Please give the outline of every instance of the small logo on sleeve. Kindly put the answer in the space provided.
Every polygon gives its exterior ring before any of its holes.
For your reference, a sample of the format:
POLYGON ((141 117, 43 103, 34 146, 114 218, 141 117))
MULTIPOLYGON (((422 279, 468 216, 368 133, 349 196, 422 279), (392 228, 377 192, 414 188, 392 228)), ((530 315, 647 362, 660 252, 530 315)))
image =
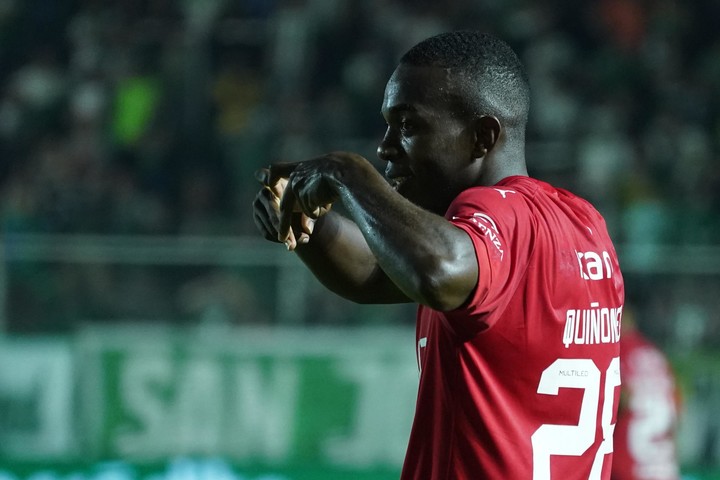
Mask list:
MULTIPOLYGON (((469 219, 474 225, 476 225, 482 234, 487 237, 490 242, 495 248, 499 254, 501 260, 502 260, 504 253, 503 247, 499 237, 499 231, 495 222, 491 217, 484 213, 476 212, 469 219)), ((467 217, 463 217, 453 216, 453 220, 464 218, 464 219, 468 219, 467 217)))

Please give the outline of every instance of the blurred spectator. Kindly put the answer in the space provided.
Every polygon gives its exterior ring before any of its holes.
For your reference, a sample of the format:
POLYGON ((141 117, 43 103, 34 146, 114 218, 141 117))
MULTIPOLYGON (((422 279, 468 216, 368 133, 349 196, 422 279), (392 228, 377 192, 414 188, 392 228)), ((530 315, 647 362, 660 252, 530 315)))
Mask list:
POLYGON ((157 115, 157 110, 161 101, 162 89, 152 72, 137 65, 127 66, 128 70, 115 79, 113 104, 112 127, 113 139, 121 147, 130 147, 136 145, 147 131, 157 115))
POLYGON ((601 21, 603 31, 621 50, 631 52, 636 51, 641 48, 645 38, 647 21, 644 9, 643 2, 636 0, 605 0, 598 2, 597 9, 598 16, 601 21))
POLYGON ((223 195, 223 189, 218 176, 212 172, 198 169, 199 170, 190 170, 182 174, 180 187, 179 202, 182 207, 177 229, 181 235, 214 235, 235 233, 232 228, 235 223, 223 215, 223 205, 227 203, 223 195))
POLYGON ((261 325, 268 324, 270 320, 270 315, 266 308, 271 304, 263 300, 258 291, 257 282, 252 282, 239 274, 227 271, 214 271, 194 278, 183 285, 178 292, 179 313, 189 315, 202 325, 209 326, 225 326, 243 324, 261 325))

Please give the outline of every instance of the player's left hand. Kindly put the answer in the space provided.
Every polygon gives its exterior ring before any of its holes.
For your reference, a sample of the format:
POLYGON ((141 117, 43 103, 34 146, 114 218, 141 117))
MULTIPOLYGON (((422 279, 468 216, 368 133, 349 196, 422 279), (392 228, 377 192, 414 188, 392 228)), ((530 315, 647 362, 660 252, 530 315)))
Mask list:
POLYGON ((356 160, 365 160, 358 155, 345 152, 336 152, 305 161, 278 166, 288 177, 288 182, 280 202, 278 237, 280 241, 289 242, 288 248, 292 250, 296 246, 289 235, 292 233, 291 222, 293 213, 300 211, 312 224, 316 219, 330 211, 332 205, 338 198, 339 179, 356 160))
MULTIPOLYGON (((253 203, 254 219, 256 226, 266 239, 271 241, 280 242, 278 231, 279 225, 280 202, 288 182, 285 164, 277 164, 256 171, 255 176, 262 186, 253 203)), ((309 235, 313 229, 312 220, 301 214, 295 214, 295 230, 291 229, 284 241, 289 250, 291 245, 295 246, 299 243, 308 243, 309 235)))
POLYGON ((290 213, 281 219, 281 202, 289 181, 289 176, 299 163, 275 163, 266 168, 259 169, 255 172, 255 176, 262 186, 253 204, 255 225, 267 240, 285 243, 289 250, 294 250, 298 244, 307 244, 314 228, 315 219, 330 210, 331 205, 324 205, 315 209, 310 216, 303 213, 299 206, 295 205, 290 213), (288 222, 287 226, 281 222, 288 222))

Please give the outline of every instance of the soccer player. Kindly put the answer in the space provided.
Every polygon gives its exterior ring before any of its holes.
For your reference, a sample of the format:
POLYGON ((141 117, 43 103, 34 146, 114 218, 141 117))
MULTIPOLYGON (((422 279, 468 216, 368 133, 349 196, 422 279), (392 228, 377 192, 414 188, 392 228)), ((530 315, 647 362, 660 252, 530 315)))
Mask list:
POLYGON ((462 31, 442 34, 424 40, 405 53, 387 84, 381 110, 388 127, 376 153, 386 163, 385 178, 365 158, 349 152, 336 152, 297 163, 273 165, 259 173, 263 185, 254 202, 254 218, 261 233, 269 240, 284 242, 330 290, 359 303, 417 302, 416 347, 420 376, 416 410, 401 478, 405 480, 512 479, 609 479, 613 442, 613 423, 619 395, 619 340, 624 291, 618 260, 603 218, 588 202, 567 191, 528 176, 525 160, 525 132, 530 100, 528 82, 519 58, 506 43, 484 32, 462 31))
POLYGON ((623 318, 621 342, 621 360, 620 364, 622 380, 621 395, 615 433, 615 451, 612 469, 612 480, 680 480, 677 452, 676 435, 680 410, 680 398, 674 374, 665 354, 642 334, 637 326, 633 310, 626 310, 623 318))

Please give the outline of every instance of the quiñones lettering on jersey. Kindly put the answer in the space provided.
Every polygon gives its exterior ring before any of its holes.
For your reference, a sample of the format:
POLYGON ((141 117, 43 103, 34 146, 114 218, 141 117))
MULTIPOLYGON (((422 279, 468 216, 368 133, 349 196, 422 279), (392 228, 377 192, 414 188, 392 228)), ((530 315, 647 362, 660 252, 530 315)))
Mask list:
POLYGON ((589 309, 567 309, 563 339, 563 343, 567 349, 571 345, 586 345, 615 343, 619 342, 622 311, 623 307, 600 307, 599 302, 592 302, 589 309))

